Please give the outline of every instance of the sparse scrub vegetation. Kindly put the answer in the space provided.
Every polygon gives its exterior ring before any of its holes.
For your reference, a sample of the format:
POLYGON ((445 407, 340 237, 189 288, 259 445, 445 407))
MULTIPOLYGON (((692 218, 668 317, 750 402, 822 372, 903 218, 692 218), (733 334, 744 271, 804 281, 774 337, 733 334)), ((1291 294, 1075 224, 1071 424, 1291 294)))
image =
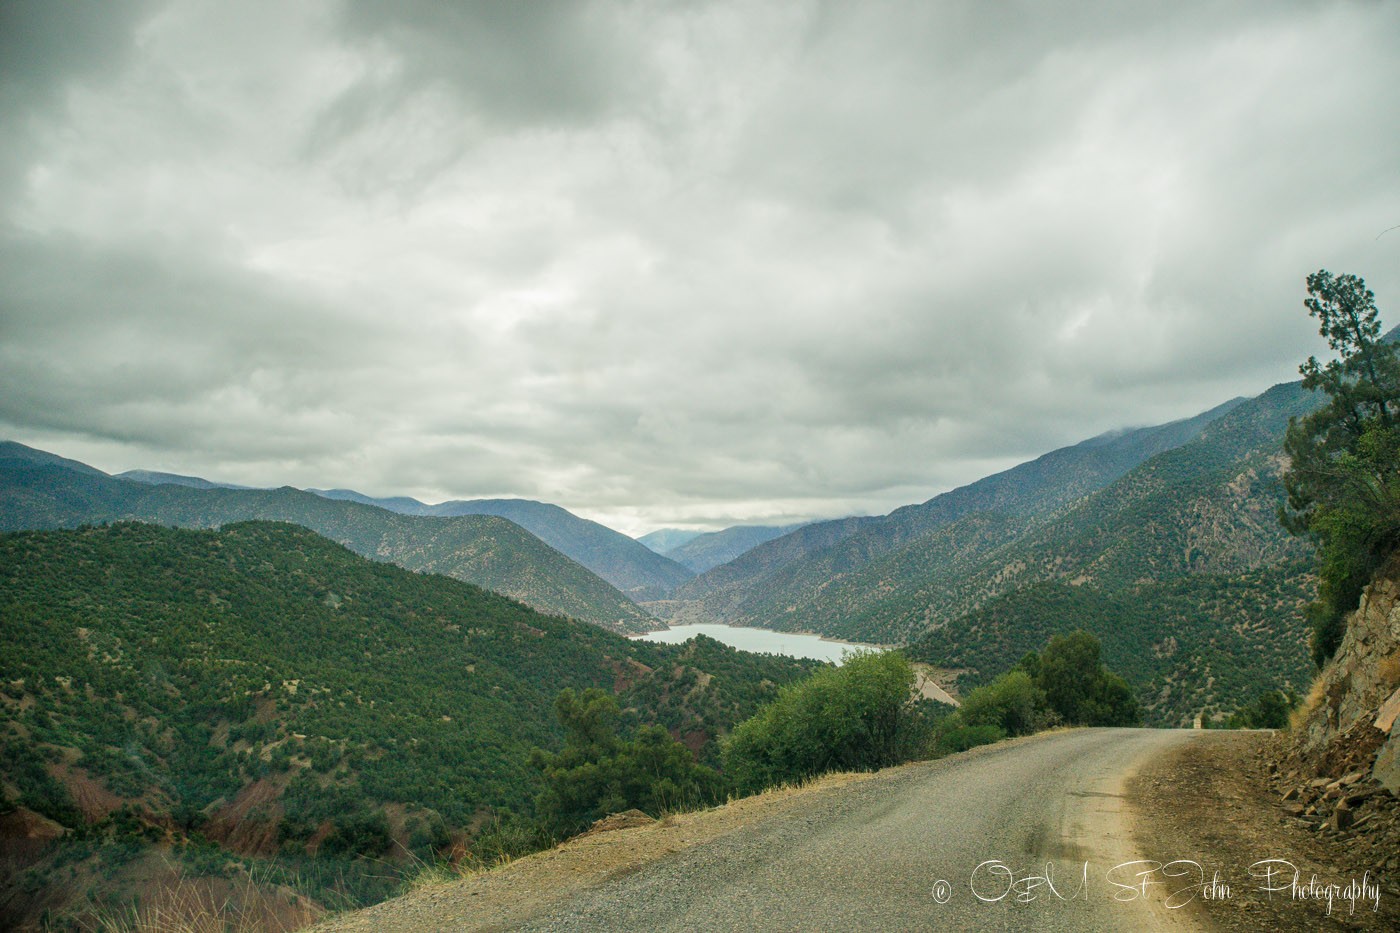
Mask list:
MULTIPOLYGON (((414 858, 431 864, 464 840, 470 865, 518 855, 543 844, 533 814, 543 775, 529 764, 530 748, 560 751, 566 739, 553 707, 559 690, 601 691, 616 699, 618 728, 656 761, 693 760, 690 750, 673 744, 668 728, 713 760, 719 757, 714 739, 818 663, 739 653, 708 638, 679 646, 627 640, 592 626, 550 616, 460 582, 368 561, 304 529, 277 523, 237 523, 214 533, 125 523, 107 527, 0 535, 0 610, 7 644, 25 647, 0 656, 0 779, 8 789, 4 806, 27 808, 70 831, 33 870, 33 885, 65 884, 57 864, 94 872, 96 904, 119 883, 123 863, 141 852, 164 851, 194 876, 226 879, 254 869, 330 907, 359 907, 391 895, 414 858), (105 821, 82 815, 70 786, 119 811, 105 821), (241 856, 222 845, 237 831, 257 838, 241 856)), ((664 799, 685 800, 678 788, 666 787, 664 799)))

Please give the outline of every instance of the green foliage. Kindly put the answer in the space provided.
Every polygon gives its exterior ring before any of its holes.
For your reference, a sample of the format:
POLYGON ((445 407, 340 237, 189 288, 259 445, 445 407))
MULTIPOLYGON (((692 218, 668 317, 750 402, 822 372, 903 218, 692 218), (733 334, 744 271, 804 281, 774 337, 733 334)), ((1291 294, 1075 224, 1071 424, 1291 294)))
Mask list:
POLYGON ((972 690, 963 701, 959 711, 962 722, 969 726, 994 726, 1005 735, 1024 735, 1036 730, 1040 712, 1048 708, 1045 691, 1038 687, 1032 675, 1021 669, 1015 669, 990 683, 972 690))
POLYGON ((1220 726, 1212 726, 1234 729, 1284 729, 1288 727, 1291 712, 1298 705, 1299 697, 1294 693, 1277 690, 1270 690, 1260 693, 1253 702, 1242 707, 1233 714, 1220 726))
POLYGON ((43 756, 30 744, 10 739, 0 741, 0 761, 4 762, 4 777, 17 788, 18 796, 15 800, 6 799, 7 809, 21 805, 68 827, 80 824, 81 816, 68 790, 48 773, 43 756))
POLYGON ((959 753, 979 746, 996 743, 1006 738, 1008 734, 999 727, 993 724, 971 725, 957 725, 955 720, 945 729, 939 731, 934 754, 939 756, 959 753))
POLYGON ((753 718, 737 726, 724 749, 725 770, 739 791, 750 792, 781 783, 799 781, 833 770, 874 770, 909 759, 922 741, 924 715, 910 693, 915 675, 907 659, 897 652, 860 654, 848 659, 842 667, 822 669, 806 681, 784 688, 777 699, 753 718))
POLYGON ((1138 707, 1126 682, 1101 664, 1099 640, 1083 630, 1052 637, 1041 652, 1029 651, 1014 668, 968 693, 958 710, 939 724, 934 749, 936 754, 949 754, 1012 736, 1026 735, 1063 723, 1076 725, 1115 726, 1137 725, 1139 721, 1138 707))
POLYGON ((1400 545, 1400 348, 1382 339, 1374 295, 1359 277, 1320 271, 1308 276, 1306 308, 1319 322, 1319 333, 1339 356, 1323 365, 1313 356, 1300 367, 1304 387, 1324 392, 1328 402, 1314 413, 1291 421, 1283 444, 1291 463, 1284 478, 1288 499, 1279 516, 1291 533, 1308 535, 1318 546, 1320 561, 1317 605, 1310 613, 1313 658, 1319 667, 1337 650, 1345 615, 1356 608, 1362 590, 1386 557, 1400 545))
MULTIPOLYGON (((269 802, 243 819, 267 821, 289 884, 325 903, 363 905, 394 890, 396 868, 377 859, 434 859, 449 839, 487 821, 477 843, 483 859, 522 853, 543 841, 531 814, 542 781, 529 762, 531 748, 558 750, 566 740, 553 706, 560 689, 618 691, 620 729, 637 737, 628 767, 666 770, 691 753, 671 741, 661 724, 703 749, 818 663, 735 651, 709 639, 677 646, 629 640, 590 625, 541 614, 511 600, 454 580, 365 560, 302 527, 256 521, 212 531, 189 531, 130 523, 68 531, 0 534, 0 622, 7 651, 0 651, 0 783, 11 789, 9 804, 26 806, 78 832, 89 831, 62 781, 91 779, 125 799, 149 826, 173 827, 195 840, 240 793, 252 792, 269 802), (401 832, 389 813, 408 813, 401 832)), ((674 779, 653 794, 669 806, 687 799, 687 782, 674 779)))
POLYGON ((389 825, 385 814, 381 811, 344 814, 338 815, 332 822, 332 830, 321 844, 321 851, 330 856, 365 856, 374 857, 384 854, 392 842, 389 825))
POLYGON ((1125 726, 1138 724, 1140 719, 1137 703, 1123 678, 1107 670, 1100 659, 1101 646, 1097 638, 1085 631, 1079 630, 1067 635, 1053 637, 1040 654, 1036 686, 1044 693, 1047 706, 1069 724, 1095 726, 1125 726))
POLYGON ((618 735, 619 708, 613 696, 595 688, 579 693, 567 688, 559 694, 554 708, 566 736, 563 750, 555 755, 536 748, 530 762, 543 773, 545 785, 535 806, 544 830, 562 836, 577 832, 607 814, 634 808, 658 817, 663 811, 689 808, 715 802, 723 788, 718 773, 695 762, 690 752, 659 726, 643 726, 630 741, 618 735))
POLYGON ((1302 610, 1314 585, 1311 562, 1291 562, 1239 575, 1196 574, 1177 580, 1107 590, 1052 581, 1019 589, 934 632, 907 648, 911 658, 938 666, 970 670, 959 679, 965 689, 987 683, 1008 661, 1042 647, 1051 637, 1084 628, 1100 640, 1104 662, 1133 686, 1144 720, 1152 725, 1189 726, 1201 708, 1221 706, 1221 698, 1247 696, 1278 686, 1305 691, 1313 669, 1307 657, 1306 636, 1292 621, 1302 610))

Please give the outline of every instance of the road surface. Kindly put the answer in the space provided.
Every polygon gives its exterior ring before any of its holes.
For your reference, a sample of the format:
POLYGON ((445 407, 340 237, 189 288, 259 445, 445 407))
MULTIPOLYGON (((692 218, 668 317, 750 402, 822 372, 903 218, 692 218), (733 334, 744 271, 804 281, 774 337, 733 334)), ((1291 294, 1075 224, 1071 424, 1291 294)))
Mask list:
POLYGON ((1123 781, 1139 764, 1169 747, 1201 736, 1188 730, 1084 729, 1051 734, 894 770, 704 844, 671 855, 573 897, 517 927, 528 930, 1076 930, 1197 929, 1193 916, 1164 906, 1164 892, 1190 882, 1148 874, 1150 898, 1142 896, 1140 866, 1116 867, 1155 854, 1134 851, 1123 812, 1123 781))

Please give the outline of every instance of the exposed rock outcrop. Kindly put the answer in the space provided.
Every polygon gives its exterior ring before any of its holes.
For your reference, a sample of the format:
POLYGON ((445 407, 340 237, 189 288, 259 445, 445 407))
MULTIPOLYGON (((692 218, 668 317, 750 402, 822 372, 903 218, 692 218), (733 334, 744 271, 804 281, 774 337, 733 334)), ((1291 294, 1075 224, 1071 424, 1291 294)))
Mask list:
POLYGON ((1348 622, 1340 647, 1314 685, 1303 714, 1281 748, 1280 760, 1270 767, 1283 811, 1315 828, 1320 835, 1344 837, 1352 855, 1372 868, 1390 873, 1400 872, 1400 558, 1398 554, 1377 574, 1348 622))
POLYGON ((1358 610, 1350 617, 1340 647, 1313 690, 1313 703, 1295 738, 1295 756, 1322 774, 1348 769, 1363 771, 1392 794, 1400 795, 1400 703, 1400 556, 1391 560, 1364 593, 1358 610))

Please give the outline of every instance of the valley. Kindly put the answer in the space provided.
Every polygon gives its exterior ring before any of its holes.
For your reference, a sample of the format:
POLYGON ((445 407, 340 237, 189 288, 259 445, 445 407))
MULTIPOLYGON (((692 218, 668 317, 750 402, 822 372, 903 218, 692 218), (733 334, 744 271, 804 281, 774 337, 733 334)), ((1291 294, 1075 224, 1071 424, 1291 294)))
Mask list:
POLYGON ((0 933, 323 933, 484 930, 1400 930, 1400 327, 1381 319, 1400 303, 1400 118, 1400 0, 1285 3, 668 2, 0 0, 0 933), (1269 856, 1298 869, 1285 887, 1261 892, 1249 868, 1269 856), (1165 903, 1163 881, 1185 880, 1190 905, 1165 903))
MULTIPOLYGON (((27 888, 5 887, 11 918, 82 914, 58 881, 84 885, 86 902, 116 905, 163 851, 165 886, 202 898, 224 885, 249 885, 264 921, 374 903, 395 892, 412 865, 446 857, 466 866, 530 852, 549 842, 526 816, 539 807, 540 772, 529 763, 575 742, 551 710, 560 691, 614 696, 626 734, 655 725, 699 764, 719 767, 727 735, 824 663, 855 643, 895 646, 920 665, 922 695, 956 702, 1055 638, 1080 629, 1096 636, 1109 669, 1122 674, 1147 725, 1184 726, 1224 719, 1260 690, 1306 691, 1312 672, 1302 614, 1318 579, 1310 547, 1278 528, 1284 429, 1318 403, 1295 382, 1170 424, 1093 438, 891 514, 673 538, 666 555, 550 504, 520 500, 422 501, 334 490, 251 489, 160 473, 116 475, 15 443, 0 448, 0 587, 7 645, 47 646, 5 656, 5 797, 53 845, 21 850, 27 888)), ((951 707, 925 699, 932 724, 951 707)))

